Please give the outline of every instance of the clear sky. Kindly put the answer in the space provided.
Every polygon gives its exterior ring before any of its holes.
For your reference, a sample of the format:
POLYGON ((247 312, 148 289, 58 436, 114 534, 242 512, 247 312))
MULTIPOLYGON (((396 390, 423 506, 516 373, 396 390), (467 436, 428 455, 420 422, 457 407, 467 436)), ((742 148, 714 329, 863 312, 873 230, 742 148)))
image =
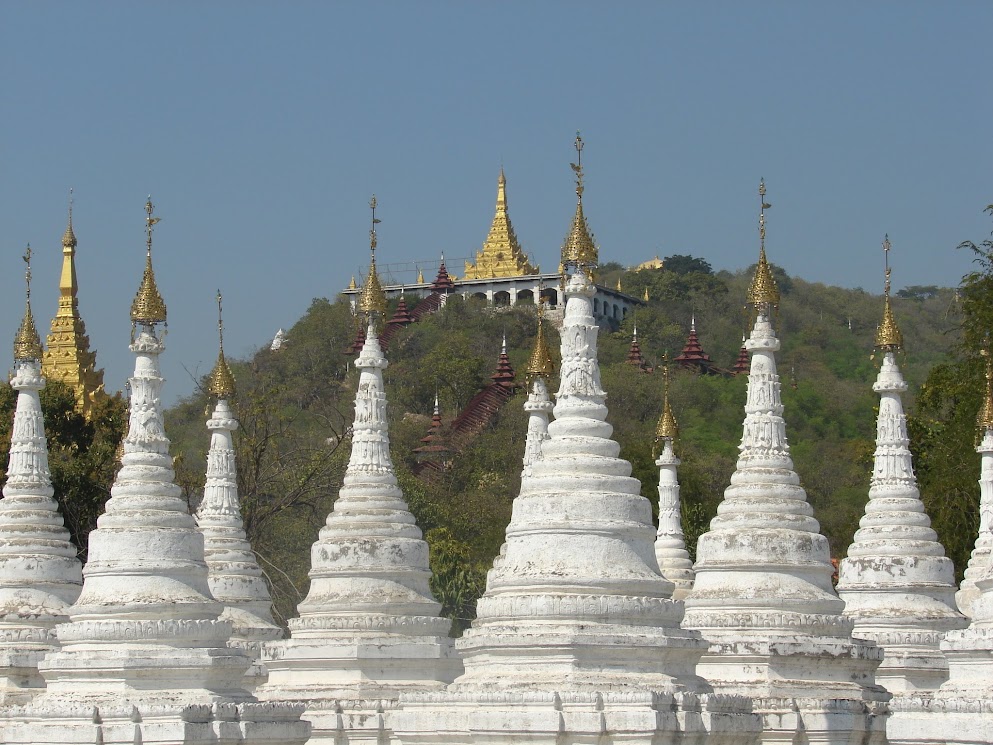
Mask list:
MULTIPOLYGON (((167 402, 193 390, 188 371, 208 372, 216 354, 214 292, 224 291, 228 353, 243 356, 298 319, 314 297, 332 296, 367 264, 368 197, 379 199, 379 258, 383 263, 433 260, 444 250, 455 273, 483 241, 492 216, 498 167, 506 167, 511 217, 524 247, 545 270, 553 270, 575 206, 570 162, 575 131, 582 130, 587 183, 584 205, 604 259, 632 265, 657 254, 689 253, 733 271, 756 260, 757 181, 767 179, 769 259, 804 279, 877 290, 881 284, 881 239, 888 231, 893 244, 894 285, 955 284, 972 265, 955 244, 988 236, 993 224, 980 210, 993 200, 993 90, 989 39, 993 3, 592 2, 218 2, 44 2, 0 4, 0 284, 4 309, 0 338, 12 340, 23 309, 22 251, 29 240, 35 252, 35 311, 43 336, 54 313, 68 188, 74 187, 81 309, 109 389, 119 389, 131 371, 128 310, 144 266, 143 203, 150 192, 161 218, 153 258, 171 318, 166 352, 167 402)), ((10 343, 0 341, 0 368, 11 365, 10 343)))

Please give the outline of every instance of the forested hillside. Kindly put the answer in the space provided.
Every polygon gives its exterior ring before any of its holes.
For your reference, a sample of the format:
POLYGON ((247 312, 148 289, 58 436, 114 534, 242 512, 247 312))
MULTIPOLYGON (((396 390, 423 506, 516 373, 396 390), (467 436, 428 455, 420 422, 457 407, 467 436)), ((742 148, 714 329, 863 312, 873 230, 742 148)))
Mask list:
MULTIPOLYGON (((453 296, 444 309, 396 333, 389 346, 386 376, 393 456, 404 492, 430 543, 435 592, 460 629, 470 618, 487 569, 500 547, 519 483, 525 431, 524 394, 521 390, 439 479, 427 484, 413 476, 414 451, 427 431, 436 390, 447 424, 488 380, 496 365, 502 334, 506 334, 510 359, 520 373, 529 355, 537 323, 533 306, 493 309, 453 296)), ((262 349, 249 360, 232 362, 239 389, 236 405, 242 427, 237 435, 240 486, 247 529, 272 584, 278 612, 287 618, 306 592, 309 549, 335 499, 349 454, 348 431, 357 376, 343 351, 355 336, 355 326, 346 303, 318 299, 287 335, 288 345, 277 351, 262 349)), ((779 360, 788 433, 796 466, 836 558, 844 555, 866 501, 873 446, 876 398, 871 389, 876 363, 870 357, 882 305, 881 295, 806 282, 777 272, 783 299, 775 323, 783 344, 779 360)), ((748 319, 743 303, 752 271, 713 273, 704 260, 671 256, 666 269, 627 272, 617 265, 603 266, 598 281, 641 298, 647 287, 650 302, 616 329, 601 330, 600 361, 614 433, 650 501, 657 502, 657 470, 651 459, 652 436, 661 410, 661 374, 649 374, 625 363, 635 323, 642 352, 656 368, 666 350, 672 359, 681 351, 693 315, 701 343, 717 367, 732 368, 748 319)), ((678 446, 685 527, 691 550, 715 511, 733 469, 741 433, 746 377, 702 376, 675 366, 670 397, 682 431, 678 446)), ((955 290, 906 287, 894 300, 894 310, 905 337, 906 351, 899 361, 912 388, 905 402, 912 413, 915 394, 932 369, 960 344, 962 317, 955 290)), ((194 506, 202 489, 207 437, 204 422, 209 402, 200 391, 168 411, 167 422, 180 480, 194 506)), ((969 553, 956 547, 955 563, 960 572, 969 553)), ((971 461, 970 480, 975 485, 978 464, 971 461)))

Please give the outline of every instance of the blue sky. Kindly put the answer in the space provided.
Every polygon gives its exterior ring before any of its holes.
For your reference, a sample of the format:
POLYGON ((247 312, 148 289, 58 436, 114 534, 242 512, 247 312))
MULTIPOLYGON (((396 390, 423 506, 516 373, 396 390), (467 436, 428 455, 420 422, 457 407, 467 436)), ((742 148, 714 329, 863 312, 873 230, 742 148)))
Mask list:
MULTIPOLYGON (((506 168, 511 216, 524 247, 544 269, 553 269, 575 205, 569 164, 576 129, 586 140, 586 210, 605 259, 632 265, 656 254, 690 253, 732 271, 755 261, 758 178, 769 184, 769 259, 804 279, 876 290, 881 284, 881 238, 890 233, 895 284, 955 284, 971 265, 955 244, 988 236, 992 225, 981 209, 993 200, 993 112, 989 49, 993 3, 502 2, 216 3, 45 2, 0 4, 0 250, 3 315, 0 338, 12 339, 22 312, 21 252, 29 240, 35 250, 35 313, 44 333, 54 312, 68 187, 74 187, 81 309, 110 390, 120 388, 131 370, 128 310, 143 267, 143 202, 149 192, 158 208, 155 269, 170 312, 169 349, 163 359, 169 402, 193 389, 188 371, 208 372, 216 353, 214 291, 225 292, 227 351, 243 356, 297 319, 315 296, 332 296, 367 264, 368 196, 379 198, 379 257, 385 263, 471 256, 486 236, 500 163, 506 168)), ((10 344, 0 344, 0 365, 10 365, 10 344)))

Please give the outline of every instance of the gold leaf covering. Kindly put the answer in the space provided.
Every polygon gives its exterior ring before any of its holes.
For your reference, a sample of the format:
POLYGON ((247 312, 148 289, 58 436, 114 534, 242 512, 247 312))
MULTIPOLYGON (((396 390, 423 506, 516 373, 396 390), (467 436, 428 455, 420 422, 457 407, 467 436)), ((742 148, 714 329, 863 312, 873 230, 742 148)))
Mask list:
POLYGON ((162 297, 157 288, 153 270, 150 250, 146 256, 146 264, 142 281, 131 307, 131 319, 134 324, 152 325, 167 322, 167 309, 162 297))
POLYGON ((506 194, 506 179, 502 167, 498 179, 498 189, 495 214, 487 237, 480 251, 476 252, 475 263, 465 262, 464 279, 484 279, 494 277, 512 277, 538 274, 537 268, 531 265, 521 247, 509 217, 506 194))
POLYGON ((70 213, 66 229, 62 239, 62 244, 64 248, 76 248, 77 242, 73 229, 71 211, 70 213))
POLYGON ((26 303, 25 313, 15 338, 14 345, 14 360, 41 360, 43 352, 39 335, 33 317, 29 299, 26 303))
POLYGON ((669 372, 667 362, 663 363, 663 379, 664 395, 663 410, 655 432, 654 445, 654 449, 656 457, 659 444, 666 440, 673 441, 678 438, 678 425, 672 410, 669 399, 669 372))
POLYGON ((570 232, 566 239, 561 252, 562 263, 566 265, 596 266, 598 262, 598 251, 590 234, 587 221, 584 214, 581 198, 577 203, 576 211, 570 232))
POLYGON ((226 361, 223 350, 220 348, 217 361, 208 379, 208 392, 220 399, 228 399, 233 397, 235 393, 235 379, 226 361))
POLYGON ((988 342, 982 351, 986 359, 985 371, 986 387, 984 399, 977 416, 977 427, 981 434, 988 430, 993 429, 993 357, 990 353, 988 342))
POLYGON ((370 268, 359 297, 359 309, 364 313, 370 313, 374 312, 384 315, 387 308, 387 301, 386 296, 379 279, 376 267, 375 259, 373 258, 370 264, 370 268))
POLYGON ((748 291, 748 302, 754 306, 763 305, 777 306, 780 300, 780 294, 769 264, 767 260, 764 247, 760 251, 759 261, 748 291))
POLYGON ((539 310, 537 333, 533 349, 525 371, 527 381, 540 377, 548 380, 554 373, 554 363, 551 356, 550 350, 544 335, 543 318, 539 310))
POLYGON ((875 342, 877 348, 886 351, 894 351, 902 348, 903 344, 903 339, 902 334, 897 325, 892 311, 890 297, 887 295, 884 302, 884 308, 883 319, 877 330, 875 342))

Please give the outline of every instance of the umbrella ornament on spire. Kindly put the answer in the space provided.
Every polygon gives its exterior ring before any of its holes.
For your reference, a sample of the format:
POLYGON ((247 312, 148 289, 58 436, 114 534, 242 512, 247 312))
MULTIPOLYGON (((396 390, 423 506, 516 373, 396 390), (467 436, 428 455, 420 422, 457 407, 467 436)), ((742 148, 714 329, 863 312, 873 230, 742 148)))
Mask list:
POLYGON ((23 259, 26 265, 25 273, 26 291, 26 303, 24 316, 15 338, 14 345, 14 359, 19 361, 30 360, 41 360, 43 352, 39 335, 34 321, 30 303, 31 287, 31 262, 32 249, 28 243, 23 259))
POLYGON ((577 204, 576 211, 570 232, 563 246, 561 254, 561 263, 564 269, 571 267, 579 268, 589 273, 598 265, 598 252, 589 230, 588 224, 583 211, 582 200, 584 189, 584 175, 581 159, 584 143, 578 131, 574 145, 577 152, 577 162, 570 165, 576 176, 576 186, 577 204))
POLYGON ((73 203, 73 189, 71 186, 69 191, 68 214, 68 218, 67 227, 63 236, 62 245, 65 250, 75 249, 77 245, 77 241, 74 232, 72 223, 73 203))
POLYGON ((218 311, 219 352, 217 361, 208 379, 208 392, 220 399, 228 399, 233 397, 235 393, 235 381, 224 355, 223 342, 222 294, 218 288, 216 296, 218 311))
POLYGON ((375 253, 377 246, 377 236, 376 225, 382 221, 375 216, 377 204, 376 195, 373 195, 369 204, 371 211, 370 248, 371 257, 369 270, 359 298, 359 310, 369 316, 370 323, 375 321, 374 313, 384 317, 387 307, 386 296, 379 279, 376 264, 375 253))
POLYGON ((167 320, 167 309, 162 297, 157 288, 152 263, 152 250, 153 228, 162 218, 153 216, 154 207, 149 196, 145 205, 146 217, 146 264, 141 284, 131 307, 131 317, 133 330, 139 325, 153 327, 159 323, 165 324, 167 320))
POLYGON ((882 245, 884 256, 885 273, 884 290, 884 308, 883 319, 877 330, 875 342, 876 348, 884 352, 890 352, 902 349, 903 343, 902 334, 897 325, 892 311, 890 294, 891 290, 891 269, 888 262, 888 255, 891 249, 891 245, 887 234, 882 245))
POLYGON ((662 357, 663 389, 663 410, 658 423, 653 443, 653 458, 657 458, 662 445, 667 441, 674 442, 678 437, 678 425, 672 410, 669 398, 669 390, 670 374, 667 352, 662 357))
POLYGON ((748 304, 752 306, 756 313, 768 316, 771 311, 777 308, 780 300, 780 293, 766 257, 765 246, 766 231, 765 210, 771 208, 771 204, 766 201, 766 190, 764 179, 760 179, 759 191, 760 201, 759 229, 760 241, 760 249, 759 260, 751 283, 748 292, 748 304))

